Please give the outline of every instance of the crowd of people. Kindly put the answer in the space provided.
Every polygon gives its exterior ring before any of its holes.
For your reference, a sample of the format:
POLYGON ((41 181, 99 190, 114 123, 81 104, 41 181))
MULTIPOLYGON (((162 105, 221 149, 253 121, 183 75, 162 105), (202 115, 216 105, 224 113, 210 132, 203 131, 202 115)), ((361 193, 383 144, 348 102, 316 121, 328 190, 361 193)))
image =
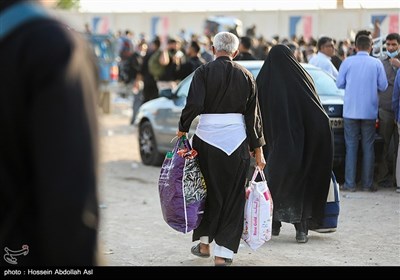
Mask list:
MULTIPOLYGON (((312 79, 300 64, 301 60, 290 44, 276 44, 269 50, 255 84, 249 77, 246 85, 253 84, 249 90, 242 86, 241 81, 230 68, 233 62, 241 57, 247 60, 255 59, 247 36, 238 39, 231 33, 223 32, 214 37, 213 52, 217 59, 196 69, 189 92, 186 105, 182 112, 177 136, 186 135, 195 116, 201 115, 193 141, 194 148, 199 150, 199 161, 210 195, 207 199, 204 219, 193 235, 193 241, 201 241, 191 250, 194 255, 201 257, 210 257, 210 242, 214 242, 215 265, 230 265, 238 248, 241 235, 234 233, 238 223, 243 220, 242 213, 244 201, 243 192, 235 191, 237 182, 245 181, 235 164, 241 162, 230 156, 241 152, 239 144, 228 154, 226 144, 211 136, 213 129, 219 135, 237 124, 234 115, 239 114, 244 115, 242 127, 256 133, 256 139, 265 139, 264 156, 266 160, 265 174, 274 200, 272 231, 273 236, 278 236, 282 222, 294 223, 297 243, 307 243, 309 228, 317 229, 323 219, 325 203, 331 177, 333 152, 332 133, 328 117, 321 104, 312 79), (240 96, 245 96, 247 101, 252 100, 252 89, 258 87, 255 107, 243 106, 240 96), (227 175, 223 178, 237 178, 233 181, 218 182, 221 173, 227 175), (255 125, 258 121, 247 122, 261 118, 262 129, 255 125), (241 210, 235 215, 226 214, 236 212, 239 204, 241 210), (229 98, 240 94, 234 101, 229 98), (229 76, 220 78, 222 72, 229 76), (251 107, 251 112, 242 110, 251 107), (230 92, 219 96, 219 92, 230 92), (225 234, 229 228, 232 234, 225 234), (242 55, 238 56, 239 49, 242 55)), ((384 136, 384 158, 388 157, 390 142, 393 136, 395 123, 398 119, 398 85, 399 81, 395 81, 396 72, 399 67, 398 51, 400 44, 400 35, 394 32, 386 37, 387 48, 386 55, 380 60, 370 55, 373 45, 371 33, 363 29, 357 34, 355 44, 357 52, 334 64, 332 60, 336 52, 333 38, 323 36, 317 42, 318 53, 312 57, 308 63, 318 66, 336 78, 337 87, 345 89, 343 113, 346 151, 345 166, 345 181, 341 188, 345 191, 356 191, 356 171, 358 148, 360 142, 363 152, 361 183, 361 190, 372 192, 378 190, 374 184, 374 140, 376 119, 385 119, 380 110, 397 111, 390 116, 391 131, 384 136), (391 67, 383 67, 388 63, 391 67), (390 105, 383 108, 384 103, 390 105)), ((379 181, 381 187, 397 186, 394 174, 388 184, 389 168, 393 172, 400 169, 385 162, 388 166, 383 174, 379 174, 384 181, 379 181)), ((230 141, 246 144, 252 151, 256 145, 245 142, 255 138, 249 132, 245 138, 239 131, 230 135, 230 141)), ((256 163, 259 167, 265 165, 258 155, 256 163)), ((238 72, 247 72, 236 65, 238 72)))
MULTIPOLYGON (((189 38, 183 29, 177 36, 166 38, 155 37, 149 44, 145 34, 139 34, 139 39, 135 39, 132 32, 127 30, 124 36, 119 36, 118 43, 121 60, 120 67, 120 75, 127 85, 130 92, 135 92, 134 98, 132 123, 133 125, 137 111, 141 104, 160 96, 170 96, 173 88, 182 80, 200 66, 214 59, 212 51, 213 38, 192 34, 189 38), (129 49, 129 59, 125 58, 125 49, 129 49), (128 41, 130 47, 124 47, 128 41)), ((378 110, 379 114, 368 115, 369 120, 379 119, 379 132, 384 140, 382 160, 380 161, 378 174, 372 179, 374 175, 374 153, 371 140, 361 145, 365 155, 362 167, 363 188, 376 191, 377 187, 370 182, 376 180, 379 187, 389 188, 397 185, 395 178, 398 138, 392 105, 392 96, 395 74, 400 65, 399 57, 400 41, 398 33, 391 33, 385 39, 386 52, 381 54, 378 60, 382 61, 385 76, 380 74, 379 94, 375 95, 370 112, 378 110), (387 80, 388 86, 384 86, 383 78, 387 80), (364 176, 370 177, 369 183, 364 176)), ((252 26, 246 32, 245 36, 239 37, 239 54, 232 60, 265 60, 273 46, 281 44, 288 46, 298 62, 311 64, 321 68, 335 78, 339 79, 339 70, 343 62, 348 58, 359 57, 358 48, 356 41, 360 35, 368 36, 372 40, 376 33, 368 30, 360 30, 356 35, 354 41, 348 40, 337 41, 333 38, 326 36, 322 36, 317 40, 312 38, 308 39, 294 37, 290 39, 275 36, 267 42, 262 36, 256 37, 256 27, 252 26)), ((347 134, 346 148, 347 152, 347 175, 354 178, 357 168, 354 163, 357 159, 358 141, 350 145, 350 134, 347 134)), ((354 180, 349 177, 346 183, 340 187, 344 190, 355 190, 354 180)), ((354 119, 363 120, 365 115, 347 115, 347 109, 344 115, 345 119, 354 119)), ((366 85, 361 79, 356 80, 374 93, 376 89, 370 88, 371 78, 366 85)), ((368 51, 371 57, 373 52, 372 41, 369 41, 370 47, 368 51)), ((342 81, 340 86, 347 91, 351 90, 342 81)), ((350 101, 346 101, 344 107, 349 108, 350 101)), ((350 132, 345 127, 345 131, 350 132)))
MULTIPOLYGON (((143 89, 135 91, 143 94, 140 102, 144 103, 159 96, 159 92, 169 95, 167 92, 199 66, 214 59, 211 48, 213 38, 207 36, 195 34, 188 35, 183 29, 178 35, 166 38, 156 36, 150 41, 144 33, 136 34, 128 29, 117 33, 117 52, 120 59, 120 81, 127 85, 126 92, 132 92, 132 88, 143 89)), ((239 55, 233 60, 265 60, 270 50, 274 45, 281 44, 287 45, 293 52, 299 62, 316 65, 337 78, 339 66, 346 57, 353 56, 356 52, 355 42, 348 39, 337 41, 333 38, 326 36, 321 37, 317 40, 313 38, 306 39, 302 37, 282 38, 278 35, 269 40, 261 36, 256 37, 255 26, 253 26, 246 31, 246 35, 239 38, 239 55)), ((360 33, 366 32, 372 36, 372 32, 364 30, 360 33)))
MULTIPOLYGON (((348 40, 336 44, 331 37, 323 37, 306 43, 304 39, 280 40, 278 36, 268 43, 261 37, 256 40, 254 27, 241 39, 229 32, 220 32, 213 38, 193 35, 188 42, 184 37, 154 38, 149 44, 144 35, 136 42, 133 33, 128 30, 118 38, 118 53, 120 60, 120 79, 135 96, 135 108, 161 95, 169 96, 178 82, 194 72, 186 103, 177 126, 177 137, 185 135, 195 117, 201 116, 193 141, 193 148, 198 151, 199 164, 207 186, 206 208, 200 225, 193 233, 193 241, 200 241, 190 251, 198 257, 211 257, 210 243, 215 242, 213 253, 216 267, 230 265, 238 250, 242 232, 245 200, 245 183, 251 156, 255 157, 256 165, 265 173, 274 203, 272 230, 274 236, 279 235, 281 222, 292 223, 296 231, 295 238, 298 243, 308 243, 308 230, 321 224, 331 177, 333 152, 332 133, 329 120, 316 91, 314 81, 299 62, 305 62, 319 66, 335 77, 337 86, 345 90, 343 114, 346 150, 344 191, 356 191, 355 169, 359 138, 363 151, 361 186, 363 191, 376 191, 373 172, 374 152, 372 143, 376 120, 379 119, 384 140, 383 162, 377 182, 382 187, 396 187, 400 193, 400 166, 398 132, 400 128, 399 98, 400 94, 400 35, 394 32, 386 36, 386 54, 380 59, 371 56, 373 34, 365 30, 357 33, 354 49, 348 40), (260 59, 265 61, 256 80, 247 69, 234 62, 241 59, 260 59), (390 141, 394 141, 397 164, 389 154, 390 141)), ((64 24, 50 16, 37 0, 0 1, 0 15, 6 19, 0 33, 0 65, 8 75, 1 83, 0 121, 3 129, 0 148, 0 248, 5 248, 4 265, 16 265, 38 266, 49 265, 69 266, 99 265, 97 237, 99 221, 97 194, 98 177, 98 128, 96 110, 96 100, 99 84, 94 57, 81 37, 66 28, 64 24), (33 15, 29 23, 17 24, 22 10, 33 15), (24 64, 15 64, 22 56, 24 64), (23 251, 25 258, 15 259, 23 251), (2 34, 9 27, 9 33, 2 34)))

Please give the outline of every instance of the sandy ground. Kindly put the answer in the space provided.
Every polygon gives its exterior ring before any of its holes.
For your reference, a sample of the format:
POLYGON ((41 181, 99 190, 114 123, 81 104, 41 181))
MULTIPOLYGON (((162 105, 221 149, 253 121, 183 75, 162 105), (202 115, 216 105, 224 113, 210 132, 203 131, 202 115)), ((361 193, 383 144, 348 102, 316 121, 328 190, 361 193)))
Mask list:
MULTIPOLYGON (((114 109, 114 114, 101 116, 101 183, 99 191, 100 201, 101 224, 99 236, 102 247, 100 252, 108 266, 213 266, 213 258, 198 258, 190 253, 190 248, 195 244, 191 242, 191 234, 182 234, 169 227, 163 220, 160 207, 157 182, 160 168, 145 166, 140 161, 136 128, 129 125, 130 107, 121 105, 114 109)), ((341 209, 337 232, 324 234, 310 231, 308 244, 296 244, 294 227, 290 224, 283 224, 280 236, 271 239, 256 251, 251 250, 242 240, 238 253, 234 259, 233 266, 400 266, 400 195, 392 189, 380 189, 377 193, 357 192, 353 193, 345 192, 340 193, 340 205, 341 209)))

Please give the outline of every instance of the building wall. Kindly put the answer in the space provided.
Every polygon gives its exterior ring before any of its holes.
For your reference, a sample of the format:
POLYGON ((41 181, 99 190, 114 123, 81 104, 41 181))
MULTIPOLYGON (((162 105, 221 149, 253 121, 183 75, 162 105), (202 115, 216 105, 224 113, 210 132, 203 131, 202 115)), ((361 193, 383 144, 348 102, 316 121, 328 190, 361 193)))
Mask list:
MULTIPOLYGON (((359 29, 368 29, 372 31, 372 16, 381 16, 385 18, 382 23, 381 32, 383 36, 390 31, 400 32, 399 27, 400 9, 336 9, 331 10, 289 11, 247 11, 224 13, 224 15, 238 17, 243 23, 243 32, 255 23, 257 36, 261 35, 268 39, 278 34, 281 38, 290 38, 290 31, 294 29, 297 37, 308 32, 315 38, 325 35, 338 39, 351 38, 359 29)), ((136 34, 145 32, 150 40, 154 32, 160 35, 167 32, 171 35, 177 35, 182 28, 189 33, 201 34, 204 26, 204 20, 209 16, 223 14, 216 12, 194 12, 146 13, 82 13, 66 11, 55 11, 56 15, 62 19, 73 28, 82 32, 85 23, 89 23, 93 30, 99 33, 130 29, 136 34)))

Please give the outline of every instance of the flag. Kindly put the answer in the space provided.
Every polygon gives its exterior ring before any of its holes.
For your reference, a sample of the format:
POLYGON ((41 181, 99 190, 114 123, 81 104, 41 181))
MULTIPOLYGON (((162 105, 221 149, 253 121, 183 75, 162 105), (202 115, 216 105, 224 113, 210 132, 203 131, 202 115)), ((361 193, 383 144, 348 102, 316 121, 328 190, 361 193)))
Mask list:
POLYGON ((399 27, 399 15, 397 14, 392 14, 394 15, 389 15, 389 24, 388 33, 398 33, 400 32, 399 27))
POLYGON ((289 21, 289 33, 291 38, 295 36, 299 37, 303 36, 305 40, 309 40, 312 36, 312 16, 307 15, 305 16, 290 16, 289 21))
POLYGON ((379 21, 380 25, 380 34, 377 35, 386 37, 387 34, 392 33, 399 33, 399 14, 383 14, 381 15, 371 15, 371 23, 374 25, 375 21, 379 21))
POLYGON ((92 32, 96 34, 108 34, 110 31, 110 22, 108 17, 104 16, 100 17, 93 17, 92 20, 92 32))
POLYGON ((162 41, 163 40, 167 40, 168 39, 169 29, 169 18, 165 16, 163 17, 155 16, 151 18, 151 37, 153 38, 156 36, 161 36, 162 41), (159 24, 160 22, 161 20, 161 24, 159 24))

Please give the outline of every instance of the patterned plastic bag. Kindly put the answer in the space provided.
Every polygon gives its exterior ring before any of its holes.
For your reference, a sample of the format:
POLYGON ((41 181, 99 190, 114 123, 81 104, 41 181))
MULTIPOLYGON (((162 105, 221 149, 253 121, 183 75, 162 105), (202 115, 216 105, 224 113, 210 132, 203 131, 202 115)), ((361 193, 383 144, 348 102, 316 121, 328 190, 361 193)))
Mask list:
POLYGON ((242 238, 249 246, 251 249, 256 250, 271 238, 273 208, 273 202, 263 171, 256 167, 252 179, 249 183, 249 185, 246 190, 246 201, 244 213, 244 228, 242 238), (257 173, 261 175, 262 181, 256 182, 257 173))
POLYGON ((190 144, 186 137, 183 137, 178 139, 172 152, 168 152, 162 165, 158 184, 161 206, 163 217, 167 224, 176 230, 183 233, 187 233, 198 227, 203 216, 206 196, 206 187, 204 179, 201 173, 197 158, 197 152, 191 148, 190 144), (183 143, 184 148, 180 148, 183 143))

